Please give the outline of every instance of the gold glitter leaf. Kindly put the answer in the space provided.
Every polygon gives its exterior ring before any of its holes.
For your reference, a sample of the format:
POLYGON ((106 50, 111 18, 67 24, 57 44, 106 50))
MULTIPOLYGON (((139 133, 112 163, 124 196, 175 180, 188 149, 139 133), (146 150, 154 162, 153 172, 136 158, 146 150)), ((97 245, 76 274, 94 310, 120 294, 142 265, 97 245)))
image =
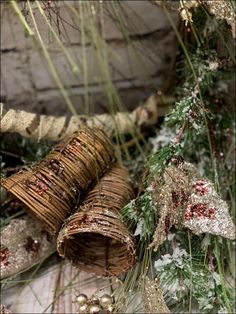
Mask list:
POLYGON ((189 183, 190 168, 191 170, 191 176, 193 171, 195 172, 193 167, 187 163, 180 163, 177 167, 173 165, 166 168, 164 175, 164 183, 158 194, 154 195, 155 201, 158 202, 161 208, 159 221, 154 234, 153 241, 150 245, 156 250, 166 239, 169 230, 174 224, 178 227, 183 219, 183 215, 186 207, 191 190, 189 183))

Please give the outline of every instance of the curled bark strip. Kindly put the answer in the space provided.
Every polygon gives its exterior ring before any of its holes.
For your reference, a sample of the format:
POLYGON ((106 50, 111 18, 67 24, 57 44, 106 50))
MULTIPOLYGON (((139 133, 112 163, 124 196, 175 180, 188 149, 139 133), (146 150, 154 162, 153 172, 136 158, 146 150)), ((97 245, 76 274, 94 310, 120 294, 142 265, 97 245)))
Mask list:
POLYGON ((139 106, 131 112, 119 112, 114 115, 107 114, 103 114, 86 117, 87 116, 72 116, 69 121, 68 125, 66 125, 66 117, 58 117, 42 115, 38 115, 24 111, 11 109, 7 111, 2 103, 0 105, 0 114, 1 132, 17 133, 24 137, 29 137, 39 141, 42 139, 57 141, 69 135, 78 130, 81 126, 86 125, 90 127, 96 127, 103 128, 110 137, 116 129, 119 133, 126 134, 131 133, 135 128, 148 127, 154 125, 159 117, 165 114, 168 110, 168 104, 171 100, 152 94, 144 104, 139 106))

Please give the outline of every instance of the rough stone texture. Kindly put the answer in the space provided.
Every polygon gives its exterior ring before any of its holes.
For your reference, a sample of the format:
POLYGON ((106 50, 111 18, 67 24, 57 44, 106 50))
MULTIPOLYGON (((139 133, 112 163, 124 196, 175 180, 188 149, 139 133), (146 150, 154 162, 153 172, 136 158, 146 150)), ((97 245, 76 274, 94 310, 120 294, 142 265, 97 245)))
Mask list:
MULTIPOLYGON (((104 62, 103 52, 99 49, 95 49, 91 39, 87 36, 83 45, 81 34, 81 20, 77 18, 67 5, 73 5, 75 9, 83 10, 84 24, 86 28, 93 19, 96 27, 106 40, 107 50, 107 61, 109 65, 109 75, 113 83, 118 90, 122 101, 130 110, 137 105, 150 94, 160 89, 170 73, 176 52, 176 38, 166 17, 163 10, 147 1, 119 1, 114 2, 106 1, 102 3, 94 1, 93 15, 87 13, 85 6, 81 9, 81 3, 77 1, 64 1, 56 2, 51 1, 51 7, 44 10, 53 27, 75 62, 79 67, 79 74, 73 74, 69 63, 63 52, 57 43, 43 17, 33 3, 35 16, 40 33, 58 73, 65 86, 69 92, 71 100, 79 113, 83 113, 85 93, 89 93, 89 98, 91 111, 100 112, 106 111, 108 106, 104 82, 104 68, 99 61, 100 57, 104 62), (119 23, 121 19, 126 30, 126 38, 129 34, 129 40, 125 39, 119 23), (85 88, 85 75, 83 69, 85 63, 87 67, 87 88, 85 88), (99 9, 103 5, 103 16, 99 9)), ((2 26, 1 33, 1 73, 2 79, 1 96, 7 106, 42 113, 59 115, 69 113, 67 106, 50 72, 48 65, 45 60, 41 49, 37 46, 34 38, 29 38, 12 9, 9 3, 1 4, 1 21, 2 26)), ((31 16, 27 12, 26 3, 22 2, 22 8, 28 22, 33 27, 31 16)), ((178 23, 178 15, 173 15, 174 22, 178 23)))

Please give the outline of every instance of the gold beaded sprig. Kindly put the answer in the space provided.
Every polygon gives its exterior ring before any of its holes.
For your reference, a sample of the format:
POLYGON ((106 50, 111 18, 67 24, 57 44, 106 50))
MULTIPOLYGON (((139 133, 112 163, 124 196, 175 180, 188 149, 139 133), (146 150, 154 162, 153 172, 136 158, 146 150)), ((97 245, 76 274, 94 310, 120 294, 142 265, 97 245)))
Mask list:
POLYGON ((164 299, 162 291, 157 279, 153 280, 152 280, 147 277, 146 276, 143 294, 143 298, 144 306, 146 313, 166 313, 166 314, 170 313, 170 311, 167 306, 164 299))
POLYGON ((105 294, 100 297, 98 297, 94 295, 89 298, 86 294, 82 293, 78 295, 76 299, 76 303, 78 304, 78 313, 91 313, 95 314, 102 313, 108 313, 106 314, 112 313, 114 309, 113 305, 114 303, 114 299, 111 295, 107 294, 105 294))

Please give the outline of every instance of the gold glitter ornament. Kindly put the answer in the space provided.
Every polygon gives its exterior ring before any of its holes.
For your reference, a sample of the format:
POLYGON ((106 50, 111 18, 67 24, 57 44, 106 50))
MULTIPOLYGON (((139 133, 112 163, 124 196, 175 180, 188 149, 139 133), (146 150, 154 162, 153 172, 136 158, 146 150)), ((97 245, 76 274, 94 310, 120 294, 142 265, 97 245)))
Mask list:
POLYGON ((191 23, 193 22, 192 17, 192 13, 188 10, 185 8, 181 8, 180 10, 180 14, 181 18, 185 21, 185 25, 189 24, 187 23, 191 23))
POLYGON ((114 303, 114 301, 113 297, 109 296, 111 295, 105 294, 100 298, 100 305, 104 308, 106 308, 114 303))
POLYGON ((100 302, 99 303, 99 298, 93 295, 89 300, 89 303, 94 304, 99 304, 100 302))
POLYGON ((144 304, 145 312, 148 313, 166 313, 166 314, 170 313, 170 311, 167 306, 164 300, 163 293, 159 284, 157 280, 152 280, 150 279, 146 276, 144 284, 144 290, 142 294, 142 296, 144 304))
POLYGON ((233 7, 230 2, 231 1, 226 0, 216 1, 209 0, 206 2, 204 2, 208 5, 210 12, 216 16, 216 18, 221 19, 225 19, 228 21, 234 21, 235 17, 235 13, 233 7))
POLYGON ((88 305, 86 304, 79 306, 78 313, 82 313, 80 314, 84 313, 88 313, 88 305))
POLYGON ((183 0, 181 1, 180 2, 181 6, 186 8, 189 9, 196 8, 200 5, 200 1, 196 0, 183 0))
POLYGON ((97 313, 101 313, 102 311, 102 307, 98 304, 91 304, 88 308, 88 313, 95 314, 97 313))
POLYGON ((93 295, 89 298, 84 294, 82 293, 77 296, 76 300, 78 305, 79 305, 78 309, 78 313, 112 313, 114 309, 112 305, 114 302, 114 298, 108 294, 105 294, 100 297, 95 296, 97 295, 93 295))
POLYGON ((86 304, 86 303, 88 299, 88 297, 84 294, 79 294, 76 299, 76 301, 80 306, 86 304))
POLYGON ((106 308, 103 308, 107 311, 109 312, 107 313, 111 313, 115 310, 114 309, 113 305, 111 305, 107 306, 106 308))

